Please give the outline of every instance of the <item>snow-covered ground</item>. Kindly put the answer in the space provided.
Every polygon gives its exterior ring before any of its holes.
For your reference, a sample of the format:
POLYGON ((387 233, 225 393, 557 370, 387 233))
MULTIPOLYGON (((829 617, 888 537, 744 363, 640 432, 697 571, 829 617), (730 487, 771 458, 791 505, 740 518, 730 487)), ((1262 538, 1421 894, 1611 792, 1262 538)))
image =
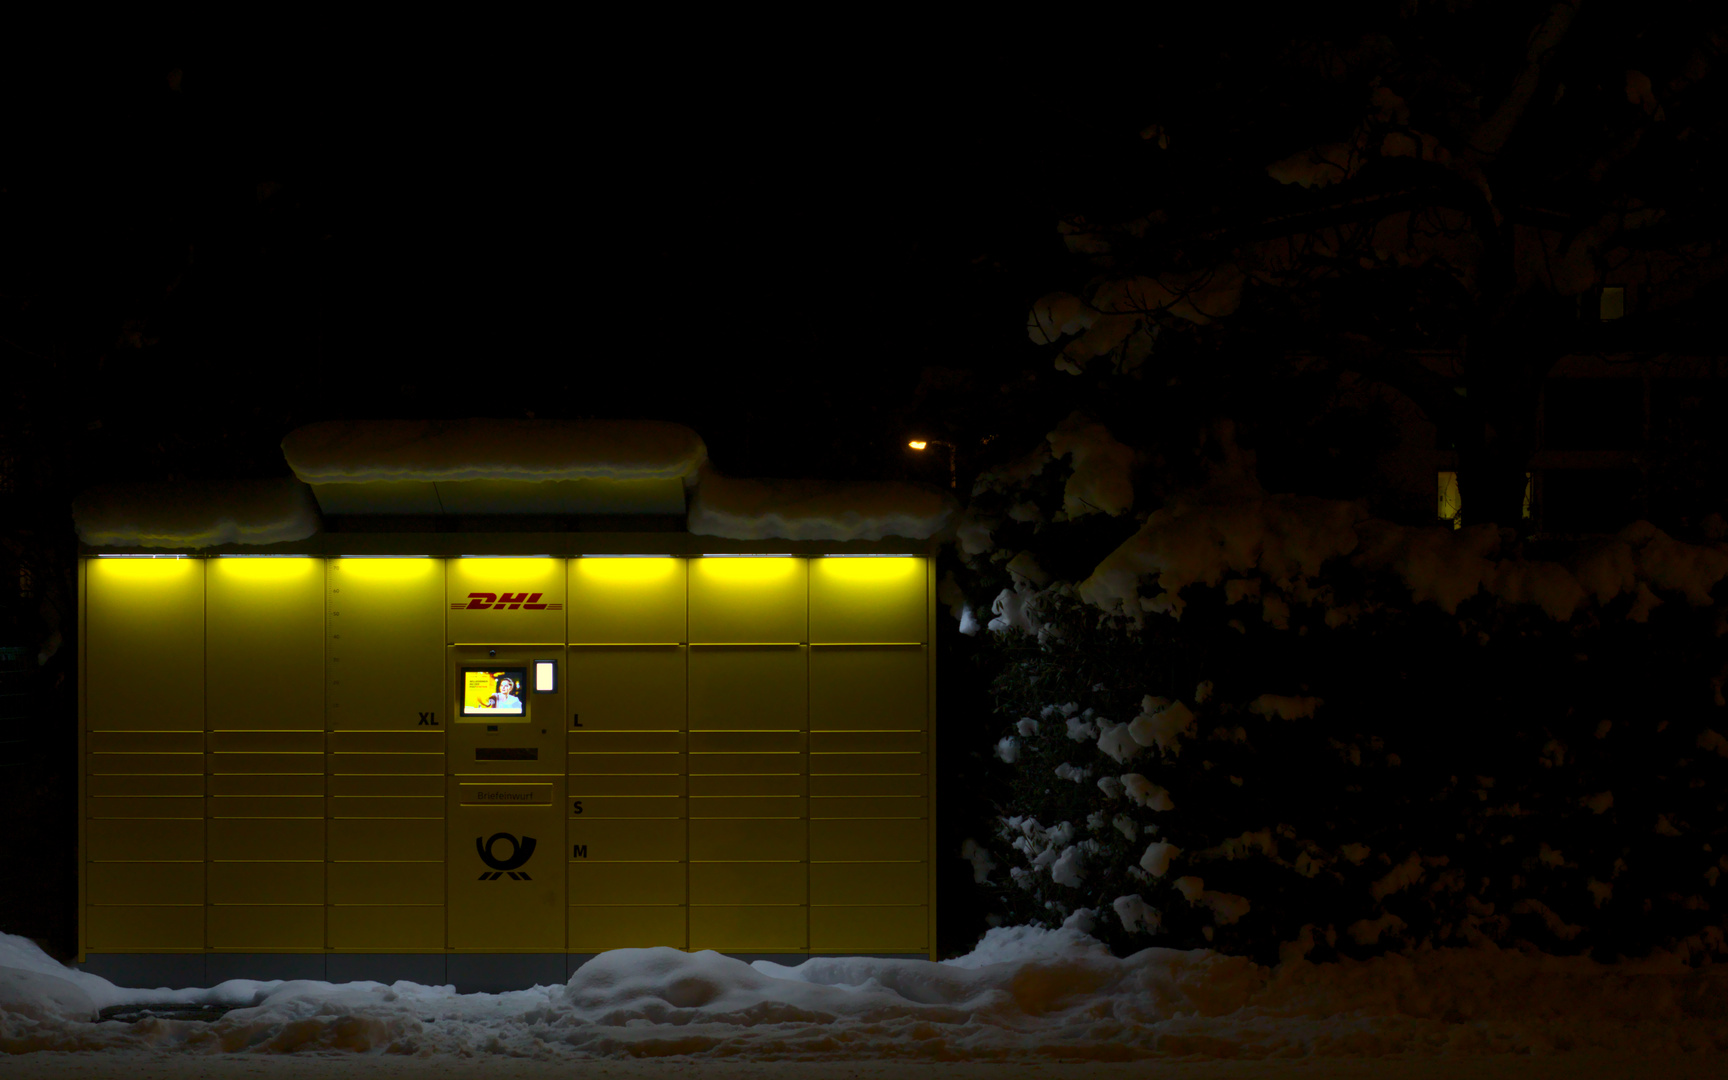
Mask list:
POLYGON ((461 1064, 512 1058, 512 1075, 551 1075, 581 1061, 586 1075, 632 1076, 725 1064, 731 1076, 770 1076, 798 1063, 800 1075, 907 1076, 1038 1075, 1141 1075, 1152 1058, 1191 1076, 1698 1075, 1721 1067, 1728 1044, 1728 972, 1696 971, 1661 961, 1615 966, 1487 949, 1429 951, 1417 955, 1319 966, 1295 957, 1271 969, 1208 951, 1149 949, 1120 960, 1078 930, 994 929, 971 955, 941 963, 860 958, 812 959, 793 967, 669 949, 618 950, 591 960, 564 984, 497 994, 467 994, 414 984, 231 981, 207 989, 129 989, 60 965, 25 939, 0 934, 0 1048, 6 1076, 290 1076, 304 1073, 262 1060, 289 1055, 323 1075, 448 1075, 461 1064), (211 1023, 162 1019, 92 1022, 104 1006, 140 1002, 238 1005, 211 1023))

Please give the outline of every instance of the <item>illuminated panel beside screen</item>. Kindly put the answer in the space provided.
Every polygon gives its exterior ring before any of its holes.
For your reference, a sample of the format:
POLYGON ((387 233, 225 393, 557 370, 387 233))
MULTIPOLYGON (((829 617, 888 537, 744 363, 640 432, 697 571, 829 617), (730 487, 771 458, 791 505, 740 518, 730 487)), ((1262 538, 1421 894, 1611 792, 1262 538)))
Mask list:
POLYGON ((463 688, 461 702, 461 716, 491 719, 525 717, 523 698, 527 686, 526 669, 518 667, 506 668, 466 668, 462 670, 463 688))
POLYGON ((537 660, 534 664, 535 673, 534 682, 534 693, 546 693, 555 692, 557 688, 556 679, 556 661, 546 660, 537 660))

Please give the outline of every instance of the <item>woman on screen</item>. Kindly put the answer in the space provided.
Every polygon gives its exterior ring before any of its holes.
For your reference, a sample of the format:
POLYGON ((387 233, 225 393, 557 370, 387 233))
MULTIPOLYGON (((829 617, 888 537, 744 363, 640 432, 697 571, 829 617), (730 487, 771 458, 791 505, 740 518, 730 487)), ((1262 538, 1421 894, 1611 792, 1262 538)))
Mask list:
POLYGON ((507 676, 499 678, 496 692, 487 698, 486 707, 503 711, 519 711, 522 707, 521 701, 517 694, 517 687, 514 680, 507 676))

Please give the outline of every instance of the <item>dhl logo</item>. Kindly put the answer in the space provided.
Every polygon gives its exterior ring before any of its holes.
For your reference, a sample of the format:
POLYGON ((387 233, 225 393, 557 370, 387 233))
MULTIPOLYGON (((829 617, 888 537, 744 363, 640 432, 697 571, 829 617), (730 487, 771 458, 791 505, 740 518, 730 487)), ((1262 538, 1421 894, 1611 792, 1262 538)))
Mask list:
POLYGON ((467 603, 453 602, 451 606, 452 610, 562 610, 562 604, 540 602, 544 593, 513 593, 469 592, 467 603))

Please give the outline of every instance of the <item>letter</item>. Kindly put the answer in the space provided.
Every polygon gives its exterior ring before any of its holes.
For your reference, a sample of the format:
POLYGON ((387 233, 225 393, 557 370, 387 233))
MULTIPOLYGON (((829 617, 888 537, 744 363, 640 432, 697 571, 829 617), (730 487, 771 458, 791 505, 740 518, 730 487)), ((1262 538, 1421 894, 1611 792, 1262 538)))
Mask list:
POLYGON ((529 596, 523 605, 524 609, 537 610, 546 610, 547 604, 539 602, 544 593, 536 592, 529 596))
POLYGON ((573 845, 573 858, 579 858, 586 859, 588 856, 587 845, 583 844, 581 845, 573 845))
POLYGON ((495 593, 472 592, 468 594, 469 600, 466 610, 484 610, 492 607, 497 598, 495 593))
POLYGON ((573 804, 572 815, 579 815, 584 812, 581 800, 575 800, 573 804))
POLYGON ((579 728, 583 727, 579 720, 579 713, 573 713, 572 727, 579 728))
POLYGON ((511 610, 517 609, 528 596, 526 592, 513 594, 505 591, 498 597, 497 606, 502 608, 508 605, 511 610))

